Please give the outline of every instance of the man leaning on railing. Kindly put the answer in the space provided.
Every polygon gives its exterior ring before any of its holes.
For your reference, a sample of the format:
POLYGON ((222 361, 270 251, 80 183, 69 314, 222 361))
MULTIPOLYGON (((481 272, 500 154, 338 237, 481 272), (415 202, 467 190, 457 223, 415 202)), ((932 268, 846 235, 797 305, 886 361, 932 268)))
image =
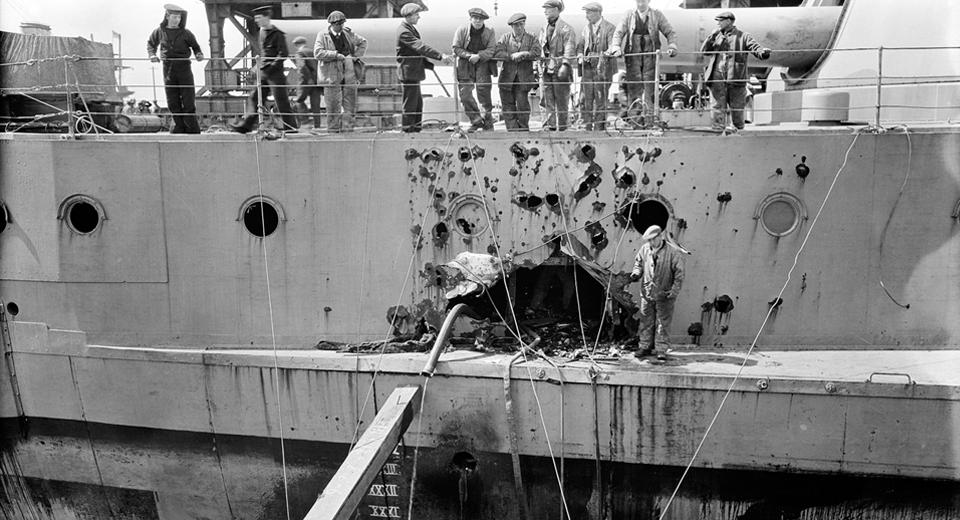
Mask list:
POLYGON ((749 52, 764 61, 771 55, 770 49, 764 48, 749 34, 741 31, 734 25, 735 17, 731 11, 721 12, 715 19, 719 27, 704 41, 700 52, 710 53, 704 72, 704 77, 713 98, 712 128, 717 131, 725 131, 728 106, 733 126, 738 130, 744 128, 744 109, 746 102, 747 62, 749 52))
POLYGON ((170 133, 199 134, 201 130, 196 116, 195 91, 194 79, 189 59, 192 50, 198 62, 205 58, 193 33, 185 28, 187 13, 184 9, 172 4, 165 4, 164 18, 159 27, 152 32, 147 41, 147 52, 151 62, 157 63, 162 60, 163 76, 167 105, 173 116, 174 126, 170 133))
POLYGON ((497 45, 497 58, 504 60, 498 84, 502 107, 503 120, 508 131, 529 131, 530 113, 529 92, 536 87, 536 79, 532 64, 539 59, 542 53, 540 44, 536 37, 525 30, 526 15, 522 13, 515 13, 508 20, 511 31, 501 37, 497 45))
POLYGON ((340 11, 332 11, 328 17, 329 29, 317 34, 314 46, 314 54, 319 62, 319 82, 323 87, 326 100, 327 122, 328 131, 334 133, 353 131, 357 106, 358 86, 364 75, 364 64, 360 58, 364 56, 367 45, 367 40, 346 26, 346 15, 340 11))

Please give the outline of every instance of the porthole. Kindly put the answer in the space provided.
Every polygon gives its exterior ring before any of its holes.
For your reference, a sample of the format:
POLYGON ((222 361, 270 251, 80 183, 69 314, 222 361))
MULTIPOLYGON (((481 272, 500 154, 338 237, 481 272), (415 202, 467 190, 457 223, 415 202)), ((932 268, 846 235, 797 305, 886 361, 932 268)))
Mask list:
POLYGON ((631 226, 641 234, 645 232, 650 226, 656 225, 665 230, 668 221, 672 213, 672 209, 668 202, 658 195, 648 194, 646 195, 641 195, 635 203, 624 206, 621 211, 621 216, 629 220, 631 226))
POLYGON ((7 226, 10 221, 9 218, 9 214, 5 205, 1 200, 0 203, 0 234, 5 230, 7 226))
POLYGON ((68 197, 62 202, 58 211, 58 219, 62 220, 72 232, 81 235, 89 235, 98 230, 107 217, 103 207, 96 199, 85 195, 77 194, 68 197))
POLYGON ((483 201, 479 196, 471 194, 466 194, 455 198, 451 203, 451 209, 449 213, 450 226, 461 235, 469 237, 477 236, 483 233, 487 228, 487 218, 486 211, 483 206, 483 201))
POLYGON ((279 226, 280 222, 286 220, 281 207, 276 201, 268 197, 257 195, 246 200, 241 206, 240 212, 237 220, 242 222, 247 231, 254 236, 260 238, 267 237, 273 234, 279 226))
POLYGON ((802 203, 796 196, 782 192, 770 195, 763 200, 758 207, 754 217, 758 220, 765 231, 775 237, 781 237, 791 233, 799 228, 801 221, 807 218, 805 209, 802 203))

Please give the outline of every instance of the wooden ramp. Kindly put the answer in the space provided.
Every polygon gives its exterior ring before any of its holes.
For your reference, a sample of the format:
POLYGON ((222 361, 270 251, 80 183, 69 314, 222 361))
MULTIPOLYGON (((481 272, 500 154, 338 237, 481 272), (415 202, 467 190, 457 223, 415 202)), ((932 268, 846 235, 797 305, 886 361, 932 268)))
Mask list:
POLYGON ((420 404, 421 386, 400 386, 393 391, 368 428, 348 455, 306 516, 304 520, 347 520, 351 517, 383 465, 388 459, 419 409, 420 404))

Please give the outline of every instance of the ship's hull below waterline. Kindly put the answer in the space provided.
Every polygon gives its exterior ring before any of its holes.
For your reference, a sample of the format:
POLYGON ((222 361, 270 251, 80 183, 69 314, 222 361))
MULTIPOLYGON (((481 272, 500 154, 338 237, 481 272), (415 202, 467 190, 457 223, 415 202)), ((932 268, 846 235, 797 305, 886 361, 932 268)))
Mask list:
MULTIPOLYGON (((25 433, 14 420, 4 420, 3 431, 26 435, 5 439, 3 454, 4 492, 0 507, 10 518, 90 518, 169 519, 278 519, 287 516, 279 442, 275 439, 157 430, 63 421, 34 420, 25 433)), ((688 476, 665 519, 758 519, 801 518, 805 520, 865 519, 952 519, 960 515, 960 486, 952 482, 754 471, 694 469, 688 476)), ((482 452, 469 453, 476 465, 472 472, 457 464, 464 456, 453 448, 427 448, 418 452, 412 519, 519 519, 521 503, 514 487, 511 457, 507 454, 482 452)), ((564 494, 571 518, 657 519, 682 472, 682 468, 602 462, 599 467, 591 460, 556 459, 557 469, 563 463, 564 494)), ((346 454, 350 445, 290 440, 287 445, 287 490, 291 518, 303 518, 346 454)), ((407 518, 415 448, 401 445, 358 509, 358 518, 407 518)), ((520 457, 528 514, 531 519, 560 518, 563 507, 553 463, 549 457, 520 457)))

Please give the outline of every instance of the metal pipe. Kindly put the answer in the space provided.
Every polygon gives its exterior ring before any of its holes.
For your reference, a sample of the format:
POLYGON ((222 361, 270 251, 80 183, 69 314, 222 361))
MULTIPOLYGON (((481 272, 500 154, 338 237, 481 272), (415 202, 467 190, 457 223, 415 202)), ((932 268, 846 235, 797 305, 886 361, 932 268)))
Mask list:
POLYGON ((881 44, 878 49, 878 62, 877 85, 877 98, 876 103, 875 126, 879 128, 881 123, 881 107, 882 85, 883 48, 881 44))
POLYGON ((654 124, 660 125, 660 82, 661 66, 662 50, 657 49, 654 56, 655 60, 654 91, 654 105, 653 109, 654 119, 654 124))
POLYGON ((432 377, 436 368, 439 356, 444 346, 452 331, 454 321, 466 306, 465 304, 459 303, 452 308, 448 313, 443 323, 430 353, 429 359, 421 371, 421 375, 425 377, 432 377))

